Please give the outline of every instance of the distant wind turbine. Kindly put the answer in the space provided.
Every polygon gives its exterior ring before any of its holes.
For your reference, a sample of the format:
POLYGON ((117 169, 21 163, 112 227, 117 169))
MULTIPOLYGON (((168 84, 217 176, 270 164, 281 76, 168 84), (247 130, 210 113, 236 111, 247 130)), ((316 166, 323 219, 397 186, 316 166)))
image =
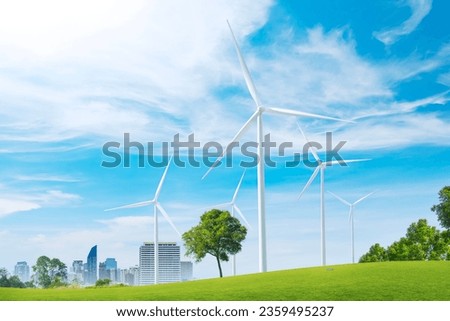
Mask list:
POLYGON ((376 192, 372 192, 362 197, 353 203, 351 203, 347 201, 335 194, 329 191, 328 192, 341 202, 346 205, 348 205, 350 209, 349 212, 349 220, 351 224, 351 236, 352 256, 352 263, 355 263, 354 248, 354 207, 363 200, 375 193, 376 192))
POLYGON ((154 283, 157 284, 159 280, 159 257, 158 234, 158 210, 181 238, 181 234, 167 213, 158 201, 159 196, 168 170, 172 160, 171 156, 162 176, 159 183, 154 196, 152 200, 126 205, 105 210, 105 211, 109 211, 130 208, 135 208, 147 206, 153 204, 154 208, 154 251, 155 273, 154 277, 155 279, 154 283))
POLYGON ((299 199, 312 183, 320 170, 320 209, 321 231, 321 261, 322 265, 326 265, 326 258, 325 223, 325 210, 324 187, 324 179, 325 171, 326 167, 338 164, 344 164, 354 162, 368 161, 370 159, 365 159, 339 160, 335 160, 324 162, 320 159, 315 149, 307 138, 300 125, 297 123, 299 129, 302 135, 309 146, 309 149, 317 163, 316 168, 301 192, 298 198, 299 199))
POLYGON ((237 42, 230 24, 227 19, 227 23, 234 43, 235 48, 249 93, 254 101, 256 106, 256 110, 229 143, 222 154, 207 171, 201 179, 205 178, 213 168, 217 166, 220 161, 224 156, 230 145, 238 141, 250 127, 252 123, 256 121, 257 131, 257 154, 258 158, 257 169, 257 196, 258 218, 258 237, 259 259, 259 272, 267 272, 266 241, 265 194, 265 187, 264 168, 265 158, 264 151, 262 147, 263 135, 263 130, 262 113, 267 112, 277 114, 301 117, 307 117, 330 120, 345 121, 341 119, 314 114, 282 108, 264 106, 261 102, 247 66, 237 42))
MULTIPOLYGON (((212 207, 219 208, 230 207, 231 209, 231 216, 234 217, 235 215, 235 210, 250 229, 252 228, 251 226, 245 217, 242 212, 236 204, 236 199, 241 185, 245 175, 245 169, 236 188, 232 198, 230 202, 219 204, 212 207)), ((232 275, 236 275, 236 259, 234 254, 232 257, 232 275)))

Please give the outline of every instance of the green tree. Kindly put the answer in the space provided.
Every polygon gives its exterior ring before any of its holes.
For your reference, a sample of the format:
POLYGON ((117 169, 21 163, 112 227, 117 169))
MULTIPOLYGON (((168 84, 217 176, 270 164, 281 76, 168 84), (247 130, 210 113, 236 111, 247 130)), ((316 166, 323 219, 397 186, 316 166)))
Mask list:
POLYGON ((370 247, 369 252, 365 254, 361 257, 359 261, 360 263, 373 262, 378 262, 387 261, 388 259, 387 252, 385 248, 383 247, 378 243, 377 243, 370 247))
POLYGON ((201 215, 199 224, 193 227, 182 235, 186 251, 186 255, 193 257, 198 263, 208 254, 215 256, 218 266, 220 278, 223 276, 221 265, 221 261, 229 261, 229 255, 234 255, 242 250, 241 242, 245 239, 247 232, 246 227, 242 225, 238 219, 231 216, 229 212, 213 209, 201 215))
POLYGON ((14 276, 10 276, 9 281, 9 287, 16 288, 23 288, 27 287, 25 285, 20 279, 17 275, 12 275, 14 276))
POLYGON ((393 261, 408 260, 446 260, 448 257, 449 244, 445 238, 437 228, 428 224, 426 219, 419 219, 418 223, 413 223, 408 227, 406 235, 397 242, 388 247, 388 252, 389 260, 393 261))
POLYGON ((95 285, 96 287, 109 286, 111 282, 111 280, 109 279, 100 279, 96 281, 95 285))
POLYGON ((0 268, 0 287, 9 287, 8 272, 5 268, 0 268))
POLYGON ((56 258, 51 259, 46 256, 42 256, 37 259, 37 263, 33 266, 33 270, 37 277, 37 281, 38 285, 44 288, 64 286, 67 278, 67 268, 65 264, 56 258))
POLYGON ((438 220, 443 228, 449 229, 450 231, 450 186, 444 186, 439 192, 439 197, 440 203, 437 205, 435 205, 430 209, 437 214, 438 220))
POLYGON ((26 287, 24 283, 20 280, 18 276, 14 275, 10 277, 8 271, 4 268, 0 268, 0 287, 5 287, 22 288, 26 287))
POLYGON ((450 260, 450 231, 440 232, 436 227, 428 225, 427 219, 420 219, 416 222, 411 224, 408 228, 405 236, 394 242, 383 252, 384 249, 378 244, 376 244, 370 248, 369 252, 365 254, 360 258, 360 262, 371 262, 384 260, 391 261, 434 260, 450 260))

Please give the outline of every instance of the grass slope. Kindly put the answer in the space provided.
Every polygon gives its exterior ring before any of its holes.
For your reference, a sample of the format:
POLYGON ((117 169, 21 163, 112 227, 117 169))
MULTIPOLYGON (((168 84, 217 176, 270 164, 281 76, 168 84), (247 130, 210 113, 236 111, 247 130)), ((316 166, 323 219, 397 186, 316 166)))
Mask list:
POLYGON ((69 288, 53 289, 20 289, 0 288, 0 300, 58 300, 75 301, 126 300, 145 301, 149 300, 160 301, 211 301, 234 300, 265 301, 282 300, 321 301, 327 300, 334 301, 381 300, 385 301, 430 300, 446 301, 450 300, 450 262, 440 261, 429 262, 392 262, 343 265, 299 269, 205 280, 150 286, 130 287, 89 288, 73 289, 69 288))

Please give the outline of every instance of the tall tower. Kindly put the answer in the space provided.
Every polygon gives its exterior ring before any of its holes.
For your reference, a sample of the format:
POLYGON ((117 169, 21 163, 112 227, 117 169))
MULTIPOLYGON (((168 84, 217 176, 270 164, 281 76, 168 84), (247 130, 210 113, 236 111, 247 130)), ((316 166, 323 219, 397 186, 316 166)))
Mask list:
POLYGON ((27 262, 23 261, 21 262, 17 262, 16 266, 15 264, 14 275, 15 275, 19 277, 19 278, 22 282, 26 282, 29 281, 29 274, 30 270, 28 265, 27 262))
POLYGON ((96 245, 91 248, 91 249, 87 257, 86 272, 85 284, 95 284, 97 280, 97 245, 96 245))
MULTIPOLYGON (((159 242, 158 245, 159 269, 159 278, 158 283, 168 283, 181 281, 180 249, 176 242, 159 242)), ((145 242, 143 246, 140 247, 139 257, 140 271, 140 285, 154 284, 155 267, 154 252, 154 242, 145 242)))

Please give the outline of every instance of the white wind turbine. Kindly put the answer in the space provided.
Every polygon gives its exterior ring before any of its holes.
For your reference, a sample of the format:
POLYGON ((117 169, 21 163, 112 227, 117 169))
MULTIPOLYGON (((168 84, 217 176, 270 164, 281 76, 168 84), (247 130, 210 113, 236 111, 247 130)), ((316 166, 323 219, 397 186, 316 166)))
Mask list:
POLYGON ((351 236, 352 256, 352 263, 355 263, 354 254, 354 207, 363 200, 375 193, 376 192, 372 192, 362 197, 353 203, 351 203, 347 201, 335 194, 329 191, 328 192, 344 204, 349 206, 350 210, 349 211, 349 220, 351 224, 351 236))
POLYGON ((340 119, 287 109, 265 106, 260 101, 257 91, 245 62, 230 24, 227 21, 233 40, 235 48, 249 93, 254 101, 256 106, 256 110, 237 133, 219 158, 215 162, 204 175, 202 179, 206 177, 209 173, 219 162, 224 156, 230 145, 238 141, 255 120, 257 127, 257 154, 258 158, 257 169, 257 197, 258 219, 258 236, 259 258, 259 272, 267 272, 266 242, 265 213, 265 193, 264 162, 265 158, 264 151, 262 147, 263 135, 262 113, 266 112, 284 115, 316 118, 321 119, 344 121, 340 119))
POLYGON ((311 184, 319 172, 320 170, 320 209, 321 231, 321 261, 322 265, 326 265, 325 225, 325 211, 324 188, 324 176, 326 167, 339 164, 344 164, 354 162, 368 161, 370 159, 363 159, 341 160, 334 160, 323 162, 319 157, 315 149, 307 138, 305 134, 299 124, 297 123, 298 127, 304 138, 310 148, 309 149, 317 163, 316 168, 298 197, 300 199, 303 194, 306 190, 311 184))
MULTIPOLYGON (((236 211, 248 227, 251 229, 251 226, 245 217, 242 212, 236 204, 236 199, 241 185, 245 175, 245 171, 244 171, 236 188, 232 198, 230 202, 219 204, 212 207, 220 208, 229 207, 231 208, 231 216, 234 217, 235 215, 235 211, 236 211)), ((236 275, 236 259, 234 254, 232 257, 232 275, 236 275)))
POLYGON ((109 211, 130 208, 135 208, 147 206, 153 204, 154 208, 154 256, 155 268, 154 283, 157 284, 159 280, 159 258, 158 235, 158 210, 181 238, 181 233, 180 233, 167 213, 158 201, 159 196, 168 170, 172 160, 171 156, 162 176, 159 183, 154 196, 153 199, 147 201, 130 204, 105 210, 105 211, 109 211))

